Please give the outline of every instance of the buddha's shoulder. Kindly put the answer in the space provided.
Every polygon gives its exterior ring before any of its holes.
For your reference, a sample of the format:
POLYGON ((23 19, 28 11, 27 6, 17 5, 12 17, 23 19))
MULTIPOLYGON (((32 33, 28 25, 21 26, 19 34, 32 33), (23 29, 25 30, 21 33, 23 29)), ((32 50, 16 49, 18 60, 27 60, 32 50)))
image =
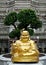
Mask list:
POLYGON ((30 43, 35 43, 35 41, 34 40, 30 40, 30 43))
POLYGON ((14 46, 15 45, 19 45, 21 43, 20 40, 16 40, 15 44, 14 42, 13 45, 14 46))
POLYGON ((15 42, 16 44, 21 43, 21 42, 22 41, 18 40, 15 42))

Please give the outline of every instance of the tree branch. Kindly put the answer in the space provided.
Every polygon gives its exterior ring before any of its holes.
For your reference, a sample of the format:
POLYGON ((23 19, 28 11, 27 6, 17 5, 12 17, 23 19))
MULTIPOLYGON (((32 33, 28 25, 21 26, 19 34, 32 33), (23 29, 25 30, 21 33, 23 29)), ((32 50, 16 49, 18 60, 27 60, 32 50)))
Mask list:
POLYGON ((12 26, 13 25, 15 29, 16 27, 16 26, 13 22, 12 26))

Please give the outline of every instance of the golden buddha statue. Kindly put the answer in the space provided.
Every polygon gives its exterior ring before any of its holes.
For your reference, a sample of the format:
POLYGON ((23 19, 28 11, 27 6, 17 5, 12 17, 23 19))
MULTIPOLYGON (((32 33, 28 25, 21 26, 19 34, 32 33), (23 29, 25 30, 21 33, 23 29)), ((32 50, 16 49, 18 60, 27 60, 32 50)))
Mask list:
POLYGON ((20 40, 16 40, 16 42, 12 44, 11 49, 11 53, 12 57, 11 58, 12 62, 38 62, 39 60, 39 52, 37 48, 36 43, 32 40, 30 40, 29 32, 27 31, 22 31, 21 33, 20 40))

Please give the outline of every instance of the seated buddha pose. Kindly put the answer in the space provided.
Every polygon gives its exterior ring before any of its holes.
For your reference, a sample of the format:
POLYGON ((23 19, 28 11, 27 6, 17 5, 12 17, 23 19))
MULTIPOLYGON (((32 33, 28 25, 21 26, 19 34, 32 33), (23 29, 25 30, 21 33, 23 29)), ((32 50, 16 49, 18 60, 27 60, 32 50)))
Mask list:
POLYGON ((32 40, 30 38, 29 32, 27 31, 23 31, 22 30, 21 35, 19 40, 16 40, 16 42, 12 44, 11 49, 11 53, 12 57, 11 58, 12 62, 38 62, 39 60, 39 52, 37 48, 36 43, 32 40))

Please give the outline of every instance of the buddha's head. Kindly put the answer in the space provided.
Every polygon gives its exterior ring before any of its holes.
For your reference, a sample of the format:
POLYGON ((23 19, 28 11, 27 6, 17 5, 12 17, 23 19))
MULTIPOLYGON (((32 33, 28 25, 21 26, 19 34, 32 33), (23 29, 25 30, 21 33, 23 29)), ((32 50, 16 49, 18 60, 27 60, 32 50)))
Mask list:
POLYGON ((29 32, 27 31, 22 31, 21 33, 20 40, 24 42, 26 42, 30 39, 29 32))

